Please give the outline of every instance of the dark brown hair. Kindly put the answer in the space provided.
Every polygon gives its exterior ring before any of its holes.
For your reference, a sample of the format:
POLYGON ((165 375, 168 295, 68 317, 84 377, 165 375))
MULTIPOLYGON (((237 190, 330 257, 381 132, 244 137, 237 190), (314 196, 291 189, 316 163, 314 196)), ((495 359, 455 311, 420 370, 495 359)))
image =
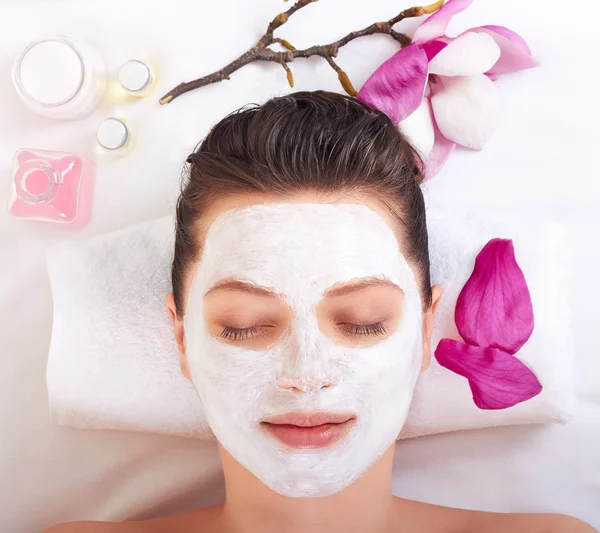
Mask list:
POLYGON ((285 196, 311 191, 326 194, 351 192, 368 193, 382 202, 399 221, 399 232, 407 259, 417 266, 424 309, 431 306, 431 292, 427 229, 423 196, 419 185, 422 180, 422 163, 417 154, 386 115, 350 96, 321 90, 297 92, 273 98, 261 105, 250 104, 230 114, 217 123, 187 160, 186 175, 177 204, 175 249, 172 270, 172 284, 177 312, 180 318, 184 316, 184 282, 186 274, 200 256, 201 246, 198 221, 212 200, 226 194, 257 192, 285 196))

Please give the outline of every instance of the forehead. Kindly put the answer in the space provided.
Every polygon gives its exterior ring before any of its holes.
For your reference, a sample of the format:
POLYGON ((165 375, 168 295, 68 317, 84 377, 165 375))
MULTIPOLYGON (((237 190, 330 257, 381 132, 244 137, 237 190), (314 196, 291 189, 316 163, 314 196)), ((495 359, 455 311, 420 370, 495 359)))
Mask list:
POLYGON ((415 278, 401 253, 393 229, 374 211, 363 204, 316 204, 282 203, 255 205, 225 212, 215 219, 208 229, 196 278, 204 293, 224 279, 236 279, 271 288, 291 296, 291 293, 322 293, 334 284, 364 277, 378 277, 392 281, 403 288, 415 278))

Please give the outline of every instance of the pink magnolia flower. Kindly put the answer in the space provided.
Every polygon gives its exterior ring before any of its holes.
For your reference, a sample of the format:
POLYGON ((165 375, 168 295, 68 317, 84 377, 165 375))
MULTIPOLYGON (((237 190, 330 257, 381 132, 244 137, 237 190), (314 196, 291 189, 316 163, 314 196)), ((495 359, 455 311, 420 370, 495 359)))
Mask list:
POLYGON ((499 116, 498 94, 493 82, 499 75, 538 66, 538 62, 523 39, 509 28, 491 25, 472 28, 455 37, 448 37, 444 33, 452 17, 467 8, 473 0, 449 0, 439 10, 424 21, 417 29, 410 45, 402 49, 378 68, 365 83, 357 95, 358 99, 386 113, 409 140, 425 160, 427 178, 437 173, 457 144, 479 151, 494 132, 499 116))
POLYGON ((533 372, 521 361, 514 356, 530 337, 534 328, 534 316, 530 295, 524 275, 516 261, 512 241, 505 239, 491 239, 477 256, 473 272, 460 294, 455 309, 455 320, 459 334, 465 342, 452 339, 441 339, 435 351, 435 357, 440 365, 468 379, 475 404, 482 409, 503 409, 532 398, 541 392, 542 386, 533 372))

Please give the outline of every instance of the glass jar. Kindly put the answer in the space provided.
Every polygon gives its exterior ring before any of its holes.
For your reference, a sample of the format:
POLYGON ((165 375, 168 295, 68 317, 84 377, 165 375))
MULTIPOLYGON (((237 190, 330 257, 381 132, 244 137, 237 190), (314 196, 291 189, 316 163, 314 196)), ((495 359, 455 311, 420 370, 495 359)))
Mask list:
POLYGON ((23 149, 16 152, 14 158, 8 208, 10 214, 18 218, 82 226, 90 221, 95 174, 95 168, 92 163, 75 154, 42 150, 23 149))
POLYGON ((41 38, 27 45, 15 59, 12 70, 13 83, 20 98, 29 108, 43 116, 60 119, 72 119, 86 115, 99 103, 106 88, 107 82, 106 66, 100 54, 86 41, 63 36, 41 38))

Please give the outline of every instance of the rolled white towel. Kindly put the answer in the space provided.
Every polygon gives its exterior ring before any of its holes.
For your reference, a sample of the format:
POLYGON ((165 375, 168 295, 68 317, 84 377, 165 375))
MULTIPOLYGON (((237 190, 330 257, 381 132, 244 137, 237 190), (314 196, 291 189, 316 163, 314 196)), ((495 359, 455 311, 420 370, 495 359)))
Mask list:
MULTIPOLYGON (((129 430, 202 438, 211 436, 196 390, 181 374, 170 320, 165 305, 165 294, 171 289, 170 274, 174 235, 173 217, 165 217, 85 241, 61 243, 48 252, 48 267, 54 302, 54 319, 47 371, 47 383, 52 419, 59 424, 81 428, 129 430)), ((454 321, 454 308, 458 295, 472 272, 475 258, 485 244, 495 237, 512 239, 517 259, 529 286, 535 317, 535 328, 529 340, 516 355, 535 373, 544 389, 538 396, 508 409, 496 411, 481 410, 474 404, 467 380, 438 365, 433 357, 430 367, 419 379, 410 413, 401 438, 442 432, 502 425, 567 421, 573 411, 575 402, 572 371, 574 347, 571 331, 568 295, 569 262, 568 251, 561 226, 545 219, 496 215, 480 212, 444 212, 429 208, 428 213, 432 283, 441 283, 445 289, 437 310, 432 339, 432 350, 442 338, 460 339, 454 321)))

